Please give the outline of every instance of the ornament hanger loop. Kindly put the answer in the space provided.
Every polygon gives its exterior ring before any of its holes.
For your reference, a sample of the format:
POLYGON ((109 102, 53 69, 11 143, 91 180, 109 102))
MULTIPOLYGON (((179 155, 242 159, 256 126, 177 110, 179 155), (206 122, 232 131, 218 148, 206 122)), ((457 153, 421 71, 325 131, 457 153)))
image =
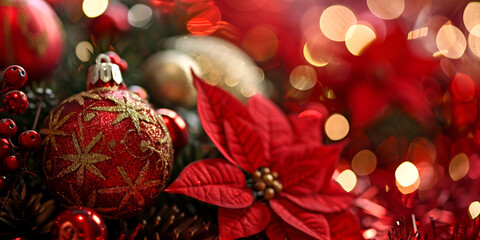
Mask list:
POLYGON ((98 55, 96 59, 96 64, 107 63, 111 63, 110 57, 107 55, 103 53, 102 53, 98 55))

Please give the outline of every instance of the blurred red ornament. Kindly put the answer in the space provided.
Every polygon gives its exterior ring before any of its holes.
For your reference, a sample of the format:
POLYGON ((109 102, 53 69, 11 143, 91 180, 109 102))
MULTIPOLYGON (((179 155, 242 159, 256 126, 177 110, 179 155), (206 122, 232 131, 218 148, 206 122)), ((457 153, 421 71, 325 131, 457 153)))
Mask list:
POLYGON ((136 85, 131 85, 133 86, 128 87, 128 90, 132 92, 133 92, 138 95, 141 99, 146 100, 148 99, 148 94, 144 88, 140 86, 136 85))
POLYGON ((123 4, 119 2, 110 1, 107 8, 103 14, 93 19, 92 20, 89 27, 91 32, 96 39, 101 39, 106 38, 110 40, 115 38, 123 33, 127 32, 130 28, 128 21, 128 7, 123 4))
POLYGON ((0 32, 2 32, 4 37, 0 38, 0 68, 4 68, 13 64, 18 64, 24 67, 28 73, 30 81, 36 81, 46 77, 52 73, 56 68, 62 56, 64 42, 64 38, 61 23, 55 13, 47 3, 41 0, 13 0, 11 1, 1 1, 0 4, 0 32))
POLYGON ((21 167, 22 163, 21 159, 13 155, 6 157, 3 162, 3 169, 7 172, 14 172, 18 171, 21 167))
POLYGON ((135 216, 151 204, 165 186, 172 166, 173 154, 172 144, 165 125, 149 104, 130 91, 122 90, 116 87, 95 88, 72 96, 64 101, 51 112, 40 131, 45 143, 43 167, 47 179, 46 184, 59 202, 64 205, 70 206, 74 205, 90 207, 106 218, 123 218, 135 216))
POLYGON ((116 53, 112 51, 110 51, 106 53, 109 57, 112 63, 118 65, 122 73, 126 71, 128 68, 128 63, 123 59, 116 53))
POLYGON ((29 103, 28 100, 27 96, 22 92, 17 90, 12 90, 6 94, 3 102, 5 110, 9 113, 12 114, 16 115, 23 114, 28 108, 29 103))
POLYGON ((16 65, 12 65, 5 69, 4 73, 3 74, 3 79, 0 87, 1 87, 2 91, 5 91, 5 89, 13 90, 14 89, 18 89, 22 87, 27 81, 27 74, 25 70, 20 66, 16 65))
POLYGON ((20 147, 24 148, 28 150, 38 150, 41 146, 41 138, 39 134, 36 131, 32 130, 28 130, 23 132, 19 135, 18 140, 20 147))
POLYGON ((156 112, 162 116, 164 122, 167 127, 171 137, 173 146, 174 146, 175 150, 179 150, 184 147, 187 143, 189 138, 188 129, 186 123, 182 117, 178 115, 175 111, 168 109, 157 109, 156 112))
POLYGON ((6 118, 1 120, 0 121, 0 138, 9 138, 13 137, 16 133, 17 132, 17 128, 16 124, 12 119, 6 118))
POLYGON ((75 240, 83 239, 88 240, 107 240, 107 228, 105 223, 101 217, 94 211, 88 208, 82 207, 73 207, 65 210, 61 212, 55 220, 52 225, 51 231, 51 235, 52 239, 57 240, 64 240, 68 239, 75 240))

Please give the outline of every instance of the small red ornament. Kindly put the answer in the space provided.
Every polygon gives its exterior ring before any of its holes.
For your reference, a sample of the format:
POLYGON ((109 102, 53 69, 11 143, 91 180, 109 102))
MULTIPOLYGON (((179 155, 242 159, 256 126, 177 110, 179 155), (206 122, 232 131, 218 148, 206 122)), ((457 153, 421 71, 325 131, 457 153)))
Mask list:
POLYGON ((28 130, 23 132, 19 135, 18 142, 20 146, 20 147, 24 148, 28 150, 38 150, 41 146, 41 138, 39 134, 36 131, 32 130, 28 130))
POLYGON ((128 7, 122 3, 118 2, 111 1, 103 14, 93 19, 90 24, 90 30, 92 34, 95 38, 100 40, 105 38, 111 40, 115 38, 123 33, 127 32, 130 28, 130 24, 128 22, 128 7))
POLYGON ((20 66, 16 65, 13 65, 4 70, 3 79, 1 86, 2 90, 6 88, 11 90, 14 89, 18 89, 22 87, 27 81, 27 74, 25 70, 20 66))
MULTIPOLYGON (((172 165, 173 157, 172 144, 165 125, 149 104, 130 91, 119 89, 119 85, 112 87, 95 88, 75 95, 65 100, 53 110, 47 118, 41 132, 45 145, 43 160, 43 167, 46 177, 46 183, 54 196, 62 205, 71 206, 85 206, 93 209, 103 216, 110 218, 123 218, 135 216, 149 206, 163 189, 168 179, 172 165)), ((97 66, 90 69, 95 72, 105 64, 97 60, 97 66)), ((104 53, 98 58, 110 60, 104 53)), ((111 70, 118 70, 118 67, 106 66, 111 70)), ((93 79, 94 74, 90 71, 89 80, 93 79)), ((117 78, 113 78, 114 83, 118 85, 117 78)), ((97 83, 106 79, 102 77, 97 83)))
POLYGON ((9 139, 1 138, 0 141, 0 160, 5 158, 9 155, 11 154, 10 144, 8 140, 9 139))
POLYGON ((128 63, 123 59, 116 53, 112 51, 110 51, 106 53, 109 57, 112 63, 117 64, 119 67, 122 73, 126 71, 128 68, 128 63))
POLYGON ((18 64, 24 67, 28 72, 30 81, 35 81, 50 75, 56 68, 62 55, 64 39, 63 32, 60 21, 50 6, 45 2, 41 0, 16 0, 14 1, 0 1, 0 31, 3 37, 0 38, 0 68, 5 68, 10 65, 14 64, 18 64))
POLYGON ((83 239, 88 240, 103 240, 107 239, 107 228, 105 223, 101 217, 94 211, 88 208, 82 207, 73 207, 62 211, 54 221, 52 225, 51 231, 51 235, 52 239, 57 240, 64 240, 68 239, 75 240, 83 239))
POLYGON ((14 155, 10 155, 4 159, 3 165, 3 169, 7 172, 15 172, 21 169, 22 163, 20 159, 14 155))
POLYGON ((133 85, 129 87, 128 86, 128 90, 136 94, 143 100, 148 100, 148 94, 146 90, 142 87, 137 85, 133 85))
POLYGON ((17 115, 22 114, 28 109, 29 102, 27 96, 21 91, 16 90, 12 90, 5 95, 4 102, 4 107, 7 112, 11 114, 17 115))
POLYGON ((175 150, 178 150, 184 147, 187 143, 189 138, 188 129, 186 123, 182 117, 178 115, 175 111, 168 109, 159 109, 155 111, 162 116, 164 122, 168 129, 175 150))
POLYGON ((8 186, 8 182, 6 177, 4 176, 0 176, 0 192, 3 192, 8 186))
POLYGON ((17 128, 16 124, 12 119, 6 118, 0 120, 0 138, 9 138, 13 137, 16 133, 17 132, 17 128))

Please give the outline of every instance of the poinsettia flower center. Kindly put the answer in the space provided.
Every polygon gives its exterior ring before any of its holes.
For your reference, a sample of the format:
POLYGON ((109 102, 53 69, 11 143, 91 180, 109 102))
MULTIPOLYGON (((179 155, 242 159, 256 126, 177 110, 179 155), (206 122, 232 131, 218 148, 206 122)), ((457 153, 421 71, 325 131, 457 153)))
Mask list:
POLYGON ((257 170, 252 173, 253 182, 250 186, 255 192, 257 197, 262 198, 262 196, 264 200, 270 200, 283 191, 283 186, 278 179, 279 177, 277 172, 272 172, 269 168, 265 167, 257 170))

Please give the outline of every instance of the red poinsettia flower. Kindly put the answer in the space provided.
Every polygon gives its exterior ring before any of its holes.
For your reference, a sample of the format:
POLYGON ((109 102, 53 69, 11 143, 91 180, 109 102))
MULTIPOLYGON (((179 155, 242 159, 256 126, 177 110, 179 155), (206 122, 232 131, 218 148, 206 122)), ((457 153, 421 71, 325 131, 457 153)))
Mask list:
POLYGON ((229 94, 194 77, 194 82, 198 92, 197 102, 199 115, 205 131, 227 160, 221 159, 208 159, 195 162, 187 166, 166 191, 170 193, 180 193, 220 207, 218 213, 220 239, 234 239, 249 236, 265 230, 270 239, 362 239, 352 215, 345 211, 353 199, 331 178, 344 144, 320 145, 321 134, 320 125, 321 118, 309 116, 289 119, 273 104, 264 97, 257 95, 251 98, 246 107, 229 94))

